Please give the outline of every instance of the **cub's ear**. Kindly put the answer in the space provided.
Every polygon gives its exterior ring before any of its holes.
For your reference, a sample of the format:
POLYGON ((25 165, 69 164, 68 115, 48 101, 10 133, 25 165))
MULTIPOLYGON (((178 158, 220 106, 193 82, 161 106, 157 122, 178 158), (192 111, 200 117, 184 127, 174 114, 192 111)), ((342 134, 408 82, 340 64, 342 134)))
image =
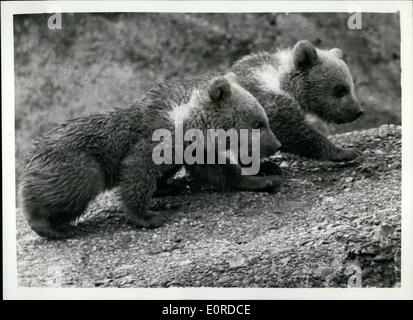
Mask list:
POLYGON ((341 50, 342 49, 336 48, 331 49, 330 51, 333 55, 339 59, 342 59, 343 58, 343 54, 341 50))
POLYGON ((293 59, 295 66, 299 69, 304 69, 309 68, 315 65, 315 64, 318 60, 318 57, 316 49, 312 43, 307 40, 302 40, 298 42, 297 42, 293 48, 293 59))
POLYGON ((226 78, 222 77, 218 77, 218 78, 213 79, 210 85, 209 84, 208 92, 209 96, 213 102, 218 103, 227 99, 231 97, 231 88, 230 84, 226 78))

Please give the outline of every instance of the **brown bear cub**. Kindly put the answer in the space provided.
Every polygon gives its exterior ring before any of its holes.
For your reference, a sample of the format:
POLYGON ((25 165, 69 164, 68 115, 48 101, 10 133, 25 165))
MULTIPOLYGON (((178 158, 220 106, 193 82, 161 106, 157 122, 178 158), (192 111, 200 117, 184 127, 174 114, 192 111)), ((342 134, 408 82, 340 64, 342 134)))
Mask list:
MULTIPOLYGON (((49 238, 64 238, 74 234, 70 222, 78 218, 85 210, 89 202, 104 190, 119 186, 120 196, 130 221, 136 226, 145 227, 157 227, 163 223, 164 217, 147 209, 158 182, 176 173, 183 164, 155 164, 152 157, 153 149, 160 142, 152 141, 154 131, 161 128, 173 132, 177 121, 182 122, 184 130, 194 128, 204 131, 211 128, 222 129, 260 129, 261 139, 261 156, 265 157, 274 153, 281 146, 269 128, 268 120, 264 111, 255 98, 227 75, 211 79, 202 79, 165 84, 160 84, 151 89, 139 105, 74 119, 60 125, 38 140, 25 169, 22 179, 21 194, 24 212, 32 229, 40 235, 49 238)), ((237 165, 227 165, 235 169, 236 184, 249 186, 248 177, 239 174, 237 165)), ((272 184, 268 179, 260 184, 272 184)))
MULTIPOLYGON (((360 155, 357 149, 343 149, 336 146, 306 121, 306 114, 315 115, 327 122, 342 123, 350 122, 358 118, 363 112, 355 97, 353 80, 348 68, 342 58, 342 53, 340 49, 322 50, 315 47, 307 40, 301 40, 292 49, 280 50, 274 53, 264 52, 249 55, 236 62, 229 71, 236 75, 236 81, 256 98, 266 111, 270 123, 270 127, 282 144, 281 151, 297 154, 308 158, 335 161, 351 161, 360 155)), ((224 167, 218 167, 211 165, 194 165, 186 167, 190 177, 194 178, 200 184, 219 190, 230 190, 235 188, 223 172, 224 167)), ((259 175, 276 175, 282 172, 274 161, 266 161, 261 164, 259 175)), ((266 191, 278 191, 277 187, 266 191)), ((236 180, 232 175, 231 182, 236 180)), ((263 190, 258 187, 254 190, 263 190)))
POLYGON ((354 86, 351 74, 346 64, 342 59, 342 53, 340 49, 323 50, 315 47, 307 40, 298 41, 292 49, 280 50, 274 53, 263 52, 246 56, 235 63, 230 70, 237 75, 237 82, 256 97, 259 102, 265 109, 270 123, 270 127, 282 144, 281 151, 293 153, 313 159, 337 161, 346 161, 354 159, 360 155, 356 149, 341 149, 333 144, 306 121, 305 114, 314 115, 327 122, 340 124, 353 121, 364 113, 354 94, 354 86))

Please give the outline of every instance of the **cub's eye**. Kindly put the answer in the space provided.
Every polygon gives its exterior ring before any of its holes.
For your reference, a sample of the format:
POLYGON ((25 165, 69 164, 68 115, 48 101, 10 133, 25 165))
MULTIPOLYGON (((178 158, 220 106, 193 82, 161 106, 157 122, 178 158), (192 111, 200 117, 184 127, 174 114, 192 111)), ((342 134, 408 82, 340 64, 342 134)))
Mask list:
POLYGON ((334 88, 334 93, 333 93, 335 97, 339 98, 343 97, 348 94, 349 94, 350 91, 348 87, 343 85, 339 85, 334 88))

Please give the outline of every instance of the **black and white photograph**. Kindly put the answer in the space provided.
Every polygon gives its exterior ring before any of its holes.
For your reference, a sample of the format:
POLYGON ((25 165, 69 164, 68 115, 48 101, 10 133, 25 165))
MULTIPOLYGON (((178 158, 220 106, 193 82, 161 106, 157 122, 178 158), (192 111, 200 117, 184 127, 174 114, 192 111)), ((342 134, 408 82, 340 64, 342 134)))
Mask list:
POLYGON ((6 179, 14 189, 3 190, 3 197, 12 207, 3 208, 3 242, 9 245, 16 288, 41 289, 166 288, 212 290, 216 288, 240 289, 240 295, 262 288, 338 289, 391 288, 396 296, 402 296, 408 259, 404 259, 410 224, 407 184, 406 148, 410 141, 402 140, 402 106, 404 131, 412 103, 411 79, 411 2, 385 2, 380 10, 362 9, 375 3, 368 1, 331 3, 301 6, 297 2, 293 10, 282 10, 284 2, 262 1, 255 7, 250 1, 226 1, 223 9, 217 1, 201 1, 196 12, 196 1, 164 1, 123 3, 118 11, 98 3, 122 3, 106 1, 88 2, 88 11, 64 1, 18 7, 9 19, 2 21, 2 41, 9 41, 11 56, 5 57, 2 45, 2 77, 3 153, 11 160, 7 168, 3 157, 3 188, 6 179), (16 227, 4 227, 7 220, 16 227))

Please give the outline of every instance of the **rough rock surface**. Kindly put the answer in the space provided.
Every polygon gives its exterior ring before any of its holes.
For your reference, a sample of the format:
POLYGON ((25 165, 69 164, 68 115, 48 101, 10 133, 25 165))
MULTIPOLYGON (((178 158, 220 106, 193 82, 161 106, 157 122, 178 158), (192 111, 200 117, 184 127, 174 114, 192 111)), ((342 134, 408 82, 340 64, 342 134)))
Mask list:
POLYGON ((350 163, 336 163, 311 161, 285 154, 277 158, 285 174, 285 185, 279 194, 243 192, 225 193, 187 191, 183 195, 155 198, 153 207, 170 211, 170 218, 165 226, 154 230, 136 229, 126 223, 120 205, 113 192, 101 195, 90 207, 87 213, 78 223, 79 233, 75 238, 63 241, 48 241, 37 236, 28 226, 21 211, 17 211, 17 231, 18 280, 19 286, 60 287, 171 287, 175 286, 238 287, 345 287, 350 286, 377 287, 400 287, 401 207, 401 127, 391 125, 373 129, 348 133, 330 137, 338 144, 359 147, 363 152, 363 160, 350 163))

